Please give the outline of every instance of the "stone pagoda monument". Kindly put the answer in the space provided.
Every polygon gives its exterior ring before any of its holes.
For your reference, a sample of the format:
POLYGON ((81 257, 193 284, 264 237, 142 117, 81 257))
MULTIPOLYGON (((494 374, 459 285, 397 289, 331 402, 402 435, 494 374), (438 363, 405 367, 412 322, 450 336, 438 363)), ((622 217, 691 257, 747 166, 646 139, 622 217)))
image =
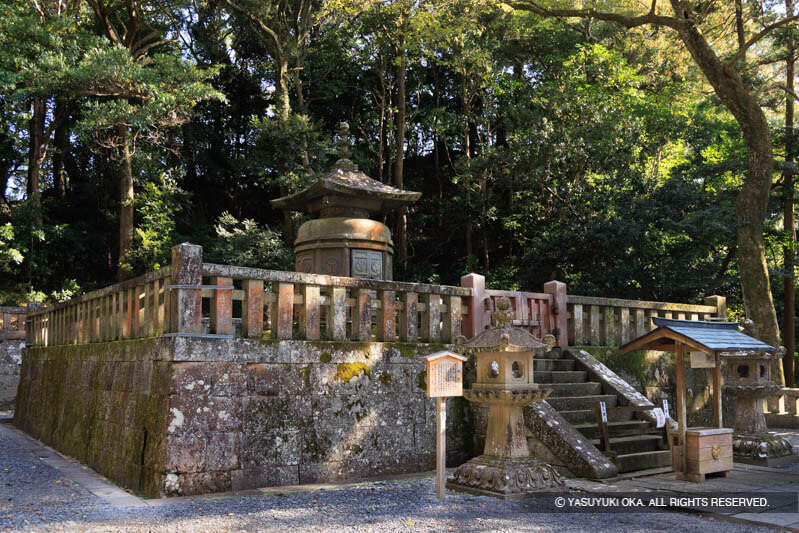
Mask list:
POLYGON ((552 390, 543 390, 533 381, 533 357, 549 350, 554 344, 554 337, 550 336, 551 344, 544 343, 526 331, 511 327, 510 301, 506 296, 497 300, 497 311, 494 315, 498 327, 484 331, 470 340, 460 344, 459 348, 476 355, 477 378, 471 389, 464 391, 464 397, 469 401, 488 406, 489 414, 484 453, 460 466, 447 483, 447 488, 483 495, 489 495, 507 499, 522 499, 540 491, 562 490, 563 482, 553 466, 538 461, 530 454, 522 409, 526 405, 544 400, 552 390))
POLYGON ((401 190, 382 183, 367 176, 350 160, 349 137, 349 126, 342 122, 339 134, 339 158, 331 170, 302 191, 270 201, 273 207, 318 214, 319 218, 305 223, 299 228, 295 243, 295 270, 299 272, 375 279, 392 280, 393 243, 390 231, 386 225, 368 217, 417 201, 422 193, 401 190))

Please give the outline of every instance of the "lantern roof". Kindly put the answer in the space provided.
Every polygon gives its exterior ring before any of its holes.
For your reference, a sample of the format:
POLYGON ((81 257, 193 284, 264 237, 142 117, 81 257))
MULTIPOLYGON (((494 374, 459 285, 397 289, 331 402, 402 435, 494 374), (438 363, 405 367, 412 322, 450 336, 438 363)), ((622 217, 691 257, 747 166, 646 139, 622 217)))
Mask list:
POLYGON ((653 318, 656 329, 626 344, 619 349, 623 354, 633 350, 645 349, 663 351, 672 351, 677 343, 685 344, 693 349, 707 353, 720 352, 777 352, 776 348, 739 331, 739 322, 719 322, 680 320, 661 318, 653 318))
POLYGON ((550 349, 550 346, 524 330, 511 327, 488 329, 462 344, 464 349, 476 352, 533 352, 538 354, 544 353, 550 349))

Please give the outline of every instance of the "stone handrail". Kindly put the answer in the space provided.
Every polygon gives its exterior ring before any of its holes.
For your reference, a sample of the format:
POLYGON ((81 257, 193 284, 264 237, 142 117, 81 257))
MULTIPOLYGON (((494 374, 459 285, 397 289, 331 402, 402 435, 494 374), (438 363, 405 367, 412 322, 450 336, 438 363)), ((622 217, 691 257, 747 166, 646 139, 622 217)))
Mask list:
POLYGON ((0 306, 0 340, 20 340, 25 338, 25 334, 26 308, 22 307, 12 307, 0 306))
POLYGON ((712 296, 705 298, 705 305, 631 300, 567 295, 568 317, 568 333, 569 345, 620 346, 654 329, 652 318, 659 317, 686 320, 709 320, 726 318, 726 298, 721 296, 712 296))
POLYGON ((171 266, 44 308, 30 309, 26 342, 31 345, 79 344, 156 336, 186 336, 216 338, 232 338, 236 332, 233 321, 241 321, 241 337, 310 340, 366 340, 417 342, 452 343, 462 330, 463 300, 473 294, 469 288, 352 278, 203 263, 201 246, 182 244, 173 248, 171 266), (203 300, 209 310, 208 333, 204 332, 203 300), (234 302, 241 302, 240 318, 234 316, 234 302))

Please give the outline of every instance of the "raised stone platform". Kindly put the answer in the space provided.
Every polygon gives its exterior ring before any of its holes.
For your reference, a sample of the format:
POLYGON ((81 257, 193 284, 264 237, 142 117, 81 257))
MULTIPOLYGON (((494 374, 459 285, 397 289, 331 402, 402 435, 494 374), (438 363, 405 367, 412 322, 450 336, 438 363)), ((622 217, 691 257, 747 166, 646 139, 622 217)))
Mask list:
MULTIPOLYGON (((82 345, 29 348, 24 358, 15 425, 61 452, 74 457, 119 484, 145 496, 184 495, 272 486, 334 481, 424 471, 435 467, 435 401, 424 396, 424 364, 419 357, 442 349, 442 345, 429 344, 315 341, 264 341, 237 339, 152 338, 82 345)), ((462 399, 449 399, 449 456, 456 461, 470 445, 461 440, 471 433, 460 428, 469 416, 462 399)))

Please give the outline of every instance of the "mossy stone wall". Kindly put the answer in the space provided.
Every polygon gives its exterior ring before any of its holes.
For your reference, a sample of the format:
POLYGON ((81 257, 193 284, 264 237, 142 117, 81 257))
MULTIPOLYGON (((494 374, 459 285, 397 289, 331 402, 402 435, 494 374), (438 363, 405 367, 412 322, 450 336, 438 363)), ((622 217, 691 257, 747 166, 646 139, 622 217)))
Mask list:
POLYGON ((25 345, 24 341, 8 339, 10 340, 0 340, 0 410, 4 410, 13 409, 18 386, 21 365, 22 351, 25 345))
MULTIPOLYGON (((164 338, 29 349, 25 355, 15 424, 37 438, 78 459, 122 485, 147 496, 196 494, 257 487, 341 480, 422 471, 435 468, 435 401, 425 397, 423 356, 446 347, 432 344, 231 340, 164 338)), ((452 464, 460 464, 471 452, 470 412, 461 398, 448 400, 448 453, 452 464)))

